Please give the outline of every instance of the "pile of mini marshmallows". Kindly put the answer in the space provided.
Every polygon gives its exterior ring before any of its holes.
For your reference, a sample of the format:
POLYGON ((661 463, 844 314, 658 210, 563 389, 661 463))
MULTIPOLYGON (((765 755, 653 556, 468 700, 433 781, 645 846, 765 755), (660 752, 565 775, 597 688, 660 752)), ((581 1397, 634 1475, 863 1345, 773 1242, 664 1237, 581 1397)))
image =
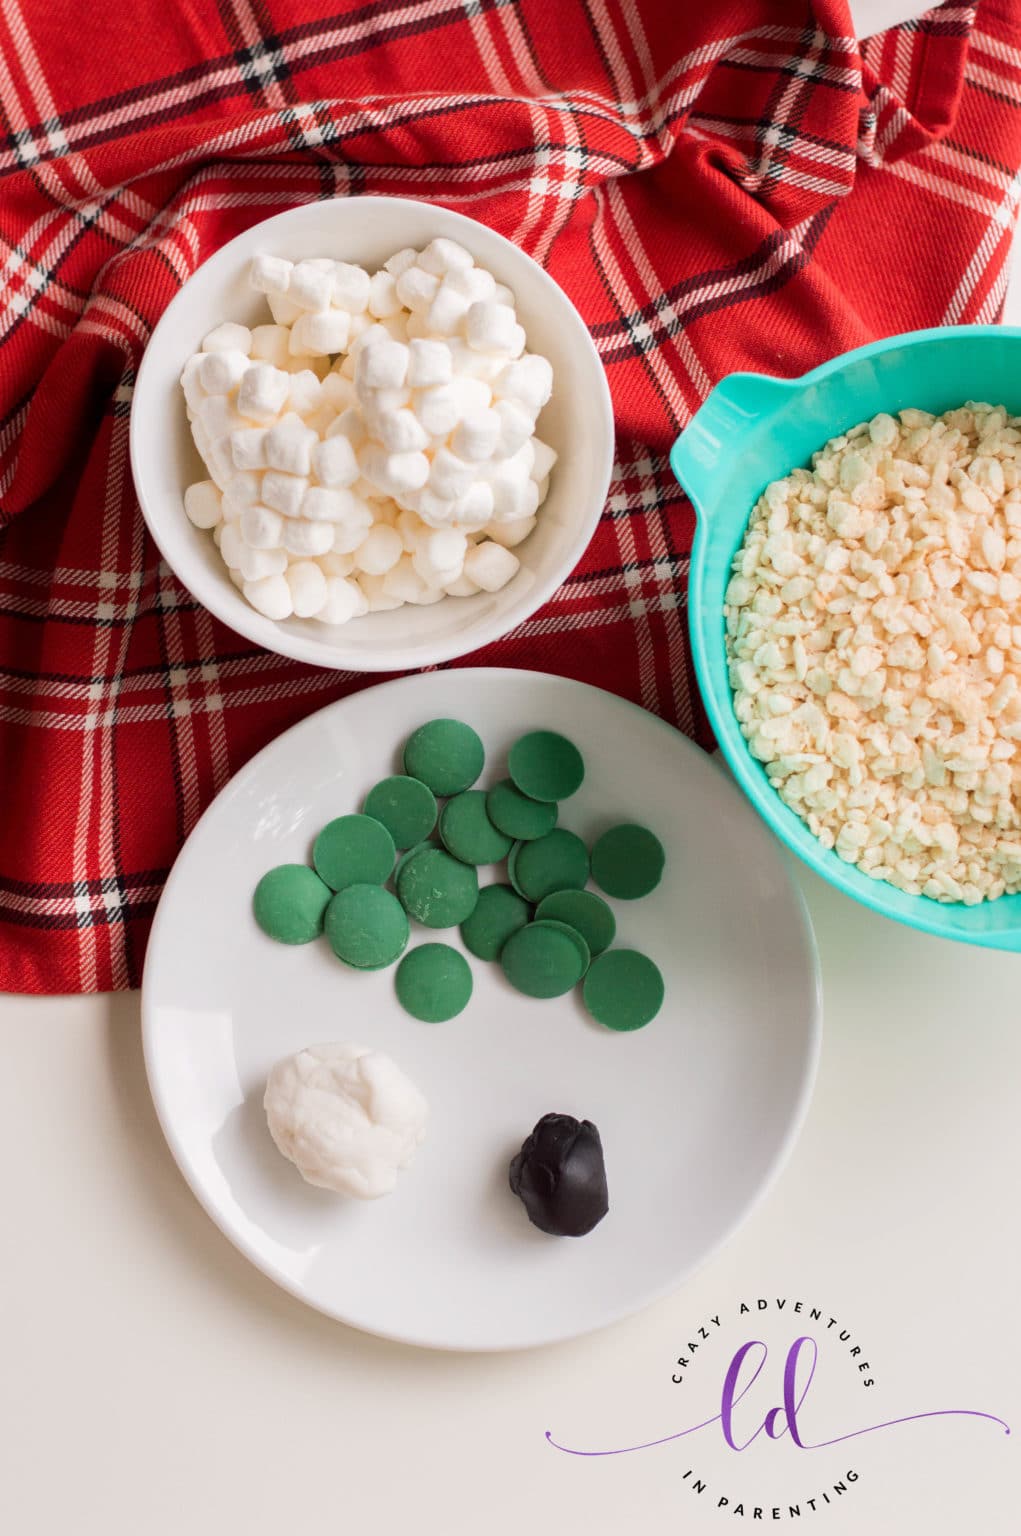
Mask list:
POLYGON ((372 276, 361 267, 329 259, 291 261, 262 254, 251 263, 250 283, 267 297, 273 323, 249 327, 229 322, 214 329, 186 365, 181 380, 195 442, 212 478, 189 486, 183 502, 190 521, 211 533, 237 587, 254 608, 270 619, 313 618, 334 626, 369 612, 501 590, 520 569, 514 550, 534 529, 557 454, 535 435, 536 419, 552 393, 552 367, 546 358, 525 351, 526 335, 516 318, 513 295, 456 243, 440 237, 421 251, 402 249, 372 276))

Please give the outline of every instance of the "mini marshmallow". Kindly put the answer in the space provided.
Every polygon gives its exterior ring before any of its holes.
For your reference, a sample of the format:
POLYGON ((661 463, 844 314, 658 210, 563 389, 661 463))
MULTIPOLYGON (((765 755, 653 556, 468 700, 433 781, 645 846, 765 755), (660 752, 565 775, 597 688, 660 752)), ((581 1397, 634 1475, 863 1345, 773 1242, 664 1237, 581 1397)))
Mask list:
POLYGON ((377 521, 381 518, 387 521, 395 520, 397 513, 396 503, 385 497, 383 492, 360 474, 351 487, 354 494, 364 500, 373 503, 372 510, 377 521), (392 518, 389 514, 388 509, 392 514, 392 518))
POLYGON ((436 529, 447 527, 455 521, 455 510, 456 504, 453 499, 441 497, 427 488, 419 492, 417 502, 418 516, 428 527, 436 529))
POLYGON ((492 455, 498 458, 506 458, 517 452, 532 436, 534 429, 534 421, 530 413, 524 409, 519 402, 512 400, 497 400, 493 408, 500 422, 499 436, 492 455))
POLYGON ((313 558, 325 555, 332 549, 333 537, 333 525, 327 522, 315 522, 303 517, 286 519, 283 531, 283 546, 289 553, 299 557, 313 558))
POLYGON ((184 507, 189 520, 198 528, 207 530, 215 528, 222 521, 221 492, 211 480, 193 483, 186 490, 184 496, 184 507))
POLYGON ((506 365, 507 354, 476 351, 462 343, 463 351, 455 359, 455 372, 460 375, 467 381, 482 381, 491 386, 506 365))
POLYGON ((205 392, 201 384, 200 373, 206 354, 198 353, 189 358, 180 376, 180 382, 189 412, 195 412, 205 396, 205 392))
POLYGON ((469 546, 464 563, 464 574, 486 592, 496 592, 508 584, 520 568, 520 561, 512 551, 492 541, 487 541, 469 546))
POLYGON ((409 353, 407 346, 388 337, 384 340, 373 337, 361 348, 356 377, 356 388, 388 389, 401 388, 405 383, 408 369, 409 353))
POLYGON ((290 383, 288 374, 266 363, 260 362, 249 365, 240 381, 237 398, 237 410, 244 417, 257 422, 269 423, 280 413, 287 398, 290 383))
POLYGON ((243 588, 244 581, 243 577, 238 569, 228 569, 228 576, 232 583, 239 589, 243 588))
POLYGON ((267 324, 255 327, 252 331, 251 357, 255 360, 266 361, 278 368, 285 368, 289 361, 290 330, 285 325, 267 324))
POLYGON ((210 395, 227 395, 237 387, 250 364, 249 356, 239 349, 223 349, 203 354, 199 375, 199 379, 204 390, 210 395))
POLYGON ((363 348, 374 343, 394 340, 384 320, 374 320, 365 326, 360 328, 356 340, 349 342, 349 352, 359 355, 363 348))
POLYGON ((195 416, 207 436, 211 440, 244 428, 246 424, 245 418, 237 412, 229 399, 221 395, 207 395, 200 404, 195 416))
POLYGON ((396 279, 402 275, 406 270, 416 263, 418 254, 414 247, 403 248, 388 259, 384 264, 384 269, 396 279))
POLYGON ((308 618, 316 616, 327 600, 327 580, 317 564, 310 560, 298 560, 288 566, 285 576, 290 592, 293 611, 297 617, 308 618))
POLYGON ((540 481, 548 477, 556 461, 558 456, 555 450, 547 444, 536 437, 532 437, 533 459, 531 473, 533 479, 540 481))
POLYGON ((327 578, 334 577, 348 577, 354 569, 354 557, 350 554, 342 554, 335 552, 329 552, 322 555, 317 561, 327 578))
POLYGON ((246 599, 256 610, 271 620, 280 621, 290 616, 292 609, 292 601, 289 587, 283 575, 276 575, 253 581, 246 580, 243 587, 243 592, 246 599))
POLYGON ((478 302, 484 302, 492 299, 496 288, 496 281, 490 273, 479 267, 473 267, 456 271, 450 271, 444 281, 458 293, 468 300, 469 305, 478 302))
POLYGON ((375 577, 364 573, 358 579, 358 585, 364 596, 367 604, 367 611, 372 612, 391 611, 403 606, 403 599, 390 596, 384 589, 385 576, 375 577))
POLYGON ((496 352, 509 353, 512 349, 516 324, 513 311, 506 306, 498 304, 491 300, 483 300, 472 303, 467 312, 465 323, 465 334, 469 346, 480 352, 496 352))
POLYGON ((253 258, 249 275, 251 286, 258 291, 268 294, 283 294, 287 291, 293 264, 288 260, 261 252, 253 258))
POLYGON ((327 524, 333 531, 332 551, 344 555, 353 555, 365 538, 368 525, 343 522, 327 524))
POLYGON ((494 302, 514 307, 516 302, 513 292, 510 288, 503 284, 497 283, 491 295, 493 302, 494 302))
POLYGON ((436 237, 417 256, 417 264, 425 271, 443 277, 447 272, 465 270, 473 267, 474 263, 472 256, 465 248, 456 242, 443 237, 436 237))
POLYGON ((211 477, 222 492, 229 484, 235 472, 229 434, 212 439, 205 451, 204 456, 211 477))
POLYGON ((453 521, 467 532, 480 530, 488 524, 493 515, 494 505, 493 487, 485 480, 475 480, 455 503, 453 510, 453 521))
POLYGON ((261 476, 253 471, 239 471, 232 476, 222 496, 221 510, 224 521, 232 521, 238 518, 246 507, 259 501, 261 497, 261 476))
POLYGON ((463 532, 450 528, 434 531, 422 541, 412 557, 413 568, 429 586, 445 586, 459 577, 462 572, 468 548, 468 541, 463 532))
POLYGON ((350 319, 347 311, 342 309, 331 309, 320 311, 303 313, 293 325, 288 349, 292 355, 320 357, 341 353, 348 345, 350 319))
POLYGON ((396 278, 387 270, 379 270, 370 279, 367 309, 370 315, 378 319, 384 319, 400 312, 401 304, 396 292, 396 278))
POLYGON ((246 548, 238 527, 233 523, 223 523, 220 528, 220 554, 230 569, 236 570, 240 569, 240 561, 246 548))
POLYGON ((465 493, 475 477, 474 467, 445 446, 436 451, 432 461, 429 478, 429 487, 437 496, 453 500, 465 493))
POLYGON ((202 350, 205 354, 221 351, 239 351, 246 356, 250 353, 252 338, 251 331, 243 325, 231 322, 225 322, 212 330, 203 340, 202 350))
POLYGON ((411 389, 416 390, 449 383, 452 376, 452 358, 450 349, 444 341, 431 338, 412 339, 408 344, 409 362, 406 382, 411 389))
POLYGON ((307 476, 311 473, 312 451, 317 442, 316 434, 306 426, 300 415, 291 410, 266 431, 265 446, 265 460, 269 468, 297 476, 307 476))
POLYGON ((328 310, 333 288, 332 262, 325 270, 312 261, 306 260, 297 263, 292 270, 286 296, 302 310, 315 312, 328 310))
POLYGON ((307 420, 323 403, 323 384, 312 369, 303 369, 291 375, 287 404, 288 410, 307 420))
POLYGON ((274 549, 279 547, 282 542, 284 519, 279 513, 262 504, 257 503, 246 508, 240 518, 240 532, 245 543, 252 549, 274 549))
POLYGON ((396 528, 376 523, 354 553, 355 566, 358 570, 371 575, 383 575, 396 564, 404 552, 403 540, 396 528))
POLYGON ((525 540, 535 528, 537 520, 534 515, 505 521, 501 523, 494 522, 487 525, 485 531, 487 538, 509 549, 513 548, 525 540))
POLYGON ((334 489, 312 486, 305 493, 301 505, 301 515, 314 521, 324 521, 332 523, 341 523, 346 526, 365 529, 372 524, 371 507, 348 489, 334 489))
POLYGON ((191 434, 196 448, 201 457, 205 459, 211 443, 210 435, 197 418, 193 418, 190 425, 191 434))
POLYGON ((394 453, 414 452, 429 446, 430 438, 412 411, 406 407, 396 410, 378 412, 379 431, 378 435, 387 450, 394 453))
POLYGON ((307 478, 269 469, 263 476, 262 491, 263 502, 267 506, 287 517, 296 517, 300 514, 304 497, 309 485, 307 478))
POLYGON ((461 415, 454 389, 455 382, 448 385, 444 384, 421 390, 416 399, 416 414, 421 425, 431 437, 444 438, 454 429, 461 415))
POLYGON ((320 485, 331 488, 351 486, 359 475, 358 461, 350 440, 344 435, 336 434, 314 445, 311 456, 314 474, 320 485))
POLYGON ((550 480, 549 474, 542 479, 536 482, 538 500, 537 505, 540 506, 544 503, 548 493, 550 480))
POLYGON ((267 301, 274 323, 287 327, 291 326, 303 312, 302 307, 285 293, 269 292, 267 296, 267 301))
POLYGON ((468 413, 460 422, 451 437, 451 449, 461 458, 475 463, 491 459, 500 438, 502 420, 493 409, 468 413))
POLYGON ((373 316, 368 311, 360 314, 351 314, 350 319, 348 345, 349 349, 375 324, 373 316))
POLYGON ((512 520, 534 513, 535 482, 531 481, 524 464, 515 456, 502 460, 497 460, 486 468, 486 477, 493 493, 493 518, 498 521, 512 520))
MULTIPOLYGON (((481 379, 456 375, 450 386, 456 405, 459 420, 468 415, 489 410, 493 397, 489 385, 481 379)), ((458 365, 455 359, 455 370, 458 365)))
POLYGON ((282 575, 286 572, 288 561, 287 552, 281 547, 270 549, 257 549, 242 543, 239 559, 239 569, 244 580, 249 581, 259 580, 271 576, 282 575))
POLYGON ((401 537, 404 548, 412 554, 418 547, 420 543, 430 533, 430 528, 415 511, 405 510, 398 514, 395 526, 401 537))
POLYGON ((238 470, 254 470, 264 468, 266 464, 265 451, 266 428, 243 428, 232 432, 230 436, 232 459, 238 470))
POLYGON ((364 420, 360 411, 354 405, 343 411, 327 430, 325 435, 327 441, 338 435, 346 437, 356 450, 366 439, 366 434, 364 420))
POLYGON ((481 589, 478 585, 462 572, 461 575, 454 581, 445 584, 444 589, 448 596, 457 597, 468 597, 476 595, 481 589))
POLYGON ((447 283, 442 282, 426 314, 426 322, 429 332, 444 335, 453 335, 458 332, 469 311, 469 301, 465 296, 459 293, 447 283))
POLYGON ((332 302, 335 307, 350 314, 363 313, 367 309, 371 288, 370 274, 359 266, 340 261, 333 261, 333 289, 332 302))
POLYGON ((413 313, 407 314, 405 320, 405 332, 407 339, 421 339, 428 338, 432 335, 427 318, 428 312, 421 314, 413 313))
POLYGON ((359 586, 354 582, 340 577, 326 581, 324 600, 314 616, 322 623, 334 625, 343 624, 369 610, 368 603, 359 586))
POLYGON ((442 588, 434 587, 421 576, 415 568, 411 556, 406 554, 382 577, 382 590, 386 596, 419 605, 426 605, 436 600, 443 595, 442 588))
POLYGON ((320 385, 322 403, 329 404, 336 413, 342 412, 355 403, 356 395, 352 382, 336 372, 330 372, 320 385))
POLYGON ((440 286, 439 278, 433 274, 426 272, 416 265, 411 265, 396 280, 396 292, 402 304, 415 313, 426 314, 440 286))
POLYGON ((552 368, 547 359, 535 354, 526 354, 519 359, 511 362, 500 373, 494 384, 494 394, 501 398, 518 400, 526 409, 537 415, 550 398, 553 380, 552 368))
POLYGON ((411 491, 419 490, 427 482, 430 466, 426 455, 420 452, 390 453, 380 446, 368 442, 358 453, 359 465, 363 475, 385 493, 397 499, 411 491))

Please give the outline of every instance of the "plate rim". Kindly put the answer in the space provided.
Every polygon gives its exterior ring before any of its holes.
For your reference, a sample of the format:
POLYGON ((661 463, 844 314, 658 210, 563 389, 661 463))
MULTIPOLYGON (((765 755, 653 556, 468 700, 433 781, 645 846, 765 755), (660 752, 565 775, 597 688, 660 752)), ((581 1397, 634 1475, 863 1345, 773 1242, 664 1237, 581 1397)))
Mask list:
MULTIPOLYGON (((630 1299, 598 1322, 565 1332, 561 1329, 509 1343, 452 1343, 427 1339, 395 1328, 370 1327, 309 1296, 239 1232, 227 1224, 197 1178, 192 1178, 185 1149, 161 1098, 155 1062, 155 1005, 147 981, 170 894, 178 881, 182 854, 229 791, 235 790, 241 778, 257 771, 260 763, 283 740, 318 716, 341 709, 355 699, 434 675, 478 674, 486 678, 529 678, 587 690, 641 715, 712 765, 712 757, 668 721, 613 691, 558 674, 514 667, 442 667, 429 672, 411 673, 372 684, 317 708, 272 738, 228 779, 202 813, 176 855, 158 902, 148 940, 140 993, 141 1030, 146 1078, 159 1125, 179 1172, 194 1197, 225 1239, 268 1279, 310 1309, 358 1331, 402 1345, 456 1354, 514 1353, 583 1337, 618 1324, 680 1290, 727 1245, 767 1199, 788 1163, 802 1131, 812 1100, 822 1047, 823 995, 818 947, 804 895, 795 878, 792 856, 759 815, 756 819, 772 843, 798 919, 800 937, 809 965, 809 1005, 805 1051, 793 1112, 761 1182, 719 1236, 691 1265, 630 1299)), ((722 778, 740 805, 750 806, 735 782, 722 778)))

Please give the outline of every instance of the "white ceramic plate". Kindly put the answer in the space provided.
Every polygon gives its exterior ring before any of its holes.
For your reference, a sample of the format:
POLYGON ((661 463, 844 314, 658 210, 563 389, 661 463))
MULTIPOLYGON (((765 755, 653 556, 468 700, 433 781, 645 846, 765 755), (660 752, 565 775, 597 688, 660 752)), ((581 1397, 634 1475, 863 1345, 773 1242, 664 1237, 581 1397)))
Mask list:
MULTIPOLYGON (((820 1033, 819 980, 812 932, 781 849, 714 762, 674 730, 632 705, 585 685, 537 673, 478 669, 416 675, 375 687, 326 708, 281 736, 234 777, 200 821, 173 869, 156 917, 144 976, 143 1015, 148 1076, 165 1134, 186 1178, 212 1218, 253 1263, 308 1304, 359 1328, 415 1344, 458 1349, 510 1349, 574 1336, 626 1315, 673 1288, 732 1233, 773 1179, 792 1145, 810 1094, 820 1033), (589 839, 617 820, 638 819, 656 831, 668 855, 659 891, 642 901, 615 903, 619 941, 646 950, 665 973, 666 1000, 659 1017, 637 1034, 616 1034, 592 1022, 576 997, 535 1002, 512 991, 497 966, 472 959, 476 991, 461 1017, 437 1026, 407 1016, 395 1001, 393 970, 362 975, 339 964, 324 941, 288 949, 261 935, 251 914, 251 893, 262 872, 280 862, 306 860, 314 834, 330 818, 357 809, 376 780, 399 769, 402 741, 421 722, 451 714, 472 723, 488 747, 484 785, 504 775, 507 748, 526 728, 551 727, 568 733, 586 757, 586 783, 562 808, 561 823, 589 839), (358 1040, 391 1054, 427 1095, 432 1113, 428 1137, 392 1197, 363 1205, 307 1186, 271 1144, 261 1104, 266 1076, 275 1060, 313 1042, 358 1040), (608 1217, 585 1239, 554 1239, 533 1229, 506 1182, 509 1160, 538 1118, 551 1110, 593 1119, 603 1136, 611 1203, 608 1217)), ((411 941, 460 938, 415 928, 411 941)))

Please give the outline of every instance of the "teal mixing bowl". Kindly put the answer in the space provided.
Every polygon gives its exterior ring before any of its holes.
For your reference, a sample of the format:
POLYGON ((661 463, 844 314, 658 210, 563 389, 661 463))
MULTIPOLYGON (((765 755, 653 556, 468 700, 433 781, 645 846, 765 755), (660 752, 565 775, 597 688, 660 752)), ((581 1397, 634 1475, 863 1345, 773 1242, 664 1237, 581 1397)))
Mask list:
POLYGON ((734 712, 726 662, 723 609, 732 558, 741 542, 753 506, 767 484, 808 461, 826 441, 878 412, 916 407, 939 413, 971 400, 1004 405, 1013 414, 1021 414, 1021 328, 964 326, 926 330, 888 338, 839 356, 799 378, 784 380, 750 373, 729 375, 714 389, 672 449, 671 467, 696 508, 697 528, 691 559, 688 599, 690 632, 695 668, 709 718, 721 748, 741 788, 782 841, 829 883, 877 912, 928 933, 998 949, 1021 951, 1021 893, 970 907, 906 894, 882 881, 872 880, 822 846, 773 789, 760 763, 751 757, 734 712))

